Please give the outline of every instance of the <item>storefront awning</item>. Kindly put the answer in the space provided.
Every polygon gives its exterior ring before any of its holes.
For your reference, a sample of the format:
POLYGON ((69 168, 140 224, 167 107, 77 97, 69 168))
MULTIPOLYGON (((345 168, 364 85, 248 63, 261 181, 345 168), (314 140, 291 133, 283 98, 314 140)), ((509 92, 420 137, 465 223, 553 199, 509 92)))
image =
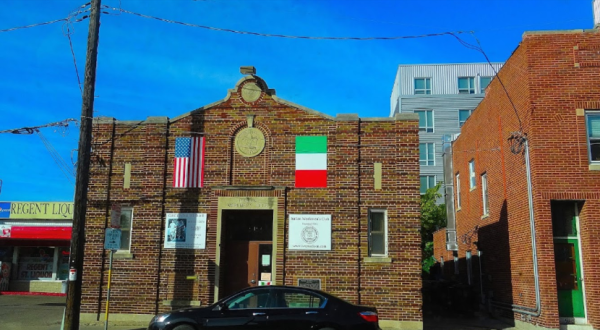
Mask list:
POLYGON ((6 233, 5 235, 0 235, 0 240, 9 239, 19 239, 42 240, 70 240, 72 233, 72 227, 68 226, 10 226, 10 234, 6 233))

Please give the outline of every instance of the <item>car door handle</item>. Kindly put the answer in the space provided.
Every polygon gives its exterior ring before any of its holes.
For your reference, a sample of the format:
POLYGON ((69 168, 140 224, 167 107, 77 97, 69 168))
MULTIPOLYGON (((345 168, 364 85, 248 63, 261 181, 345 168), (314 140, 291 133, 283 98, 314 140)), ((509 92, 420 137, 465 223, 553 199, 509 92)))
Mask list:
POLYGON ((314 314, 318 314, 318 312, 316 311, 308 311, 304 314, 310 315, 314 314))
POLYGON ((266 313, 256 312, 255 312, 251 315, 256 316, 262 316, 266 315, 266 313))

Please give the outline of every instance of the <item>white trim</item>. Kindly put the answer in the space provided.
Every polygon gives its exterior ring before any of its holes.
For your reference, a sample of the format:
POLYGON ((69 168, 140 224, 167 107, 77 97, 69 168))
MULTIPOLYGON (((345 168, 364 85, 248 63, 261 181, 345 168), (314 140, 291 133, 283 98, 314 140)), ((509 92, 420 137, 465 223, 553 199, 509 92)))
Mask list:
POLYGON ((422 166, 435 166, 436 164, 435 157, 436 159, 435 147, 435 143, 433 142, 422 142, 418 144, 420 145, 422 144, 426 145, 425 156, 426 156, 424 160, 422 160, 426 162, 425 164, 421 164, 421 156, 419 153, 419 165, 422 166), (432 145, 433 154, 432 159, 429 159, 429 149, 428 145, 432 145), (429 161, 432 160, 433 160, 433 164, 431 165, 429 165, 429 161))
POLYGON ((416 109, 412 111, 417 114, 420 112, 424 112, 425 114, 425 126, 422 127, 420 121, 419 124, 419 132, 430 133, 435 133, 435 127, 434 110, 432 109, 416 109), (427 117, 427 113, 431 111, 431 123, 428 122, 427 117), (432 129, 429 132, 428 129, 432 129), (420 129, 424 128, 424 130, 420 129))
POLYGON ((475 76, 459 76, 461 77, 457 77, 457 84, 458 94, 479 94, 481 93, 476 93, 477 91, 476 81, 475 76), (460 88, 460 79, 468 79, 467 82, 468 82, 468 86, 465 90, 465 88, 460 88), (461 93, 461 89, 467 91, 467 93, 461 93), (471 86, 471 83, 471 79, 473 79, 473 82, 471 86), (471 90, 473 90, 473 93, 471 93, 471 90))
POLYGON ((471 159, 468 164, 469 170, 469 186, 470 190, 476 189, 477 185, 476 179, 475 168, 475 159, 471 159))
POLYGON ((369 257, 387 257, 388 255, 388 223, 387 210, 385 209, 369 209, 368 217, 369 231, 369 246, 368 253, 369 257), (371 236, 371 214, 374 213, 383 213, 384 219, 384 247, 385 253, 383 254, 373 254, 370 252, 372 243, 371 236))
MULTIPOLYGON (((579 220, 579 213, 578 202, 573 203, 575 210, 575 219, 576 223, 577 237, 579 253, 580 274, 580 278, 584 311, 584 316, 585 324, 587 324, 587 318, 588 314, 586 294, 585 285, 585 280, 584 275, 585 273, 584 268, 584 264, 583 251, 581 243, 581 234, 579 220)), ((581 318, 575 318, 578 319, 583 319, 581 318)))
MULTIPOLYGON (((431 188, 438 184, 437 183, 437 175, 430 175, 426 174, 424 175, 420 175, 419 178, 423 177, 427 177, 426 191, 431 188), (434 186, 429 186, 429 177, 433 177, 434 182, 434 186)), ((421 192, 421 196, 422 195, 426 193, 421 192)))
POLYGON ((457 172, 455 175, 456 193, 456 202, 457 210, 460 210, 461 208, 461 202, 460 191, 461 193, 460 186, 460 172, 457 172))
POLYGON ((482 194, 482 206, 483 216, 489 216, 489 204, 488 183, 488 179, 487 172, 486 172, 482 174, 481 175, 481 184, 482 190, 481 188, 482 194))
POLYGON ((486 88, 490 85, 492 80, 493 80, 494 76, 479 76, 478 82, 479 84, 479 94, 485 94, 485 89, 486 88), (481 82, 482 78, 490 78, 490 82, 485 88, 483 86, 482 88, 482 84, 481 82))
MULTIPOLYGON (((132 236, 134 217, 134 208, 131 206, 123 206, 121 211, 121 215, 123 215, 125 211, 129 211, 130 209, 131 213, 130 226, 128 230, 129 232, 129 246, 127 249, 123 248, 118 250, 117 253, 130 252, 131 252, 132 242, 132 236)), ((123 228, 121 228, 122 233, 123 235, 123 228)))
MULTIPOLYGON (((588 119, 590 114, 594 116, 600 116, 600 110, 587 110, 589 111, 585 111, 585 124, 586 140, 588 151, 588 158, 589 164, 600 164, 600 161, 596 160, 592 160, 592 155, 591 144, 590 133, 588 130, 589 125, 588 123, 588 119)), ((600 143, 600 138, 599 141, 600 143)))
POLYGON ((432 78, 430 77, 414 77, 413 80, 413 95, 432 95, 432 78), (425 82, 425 88, 423 89, 417 89, 415 86, 416 79, 417 80, 424 80, 425 82), (427 89, 427 81, 429 81, 429 85, 430 87, 431 88, 427 89), (422 91, 424 91, 424 93, 416 93, 417 90, 422 91), (426 92, 429 91, 429 93, 426 92))
MULTIPOLYGON (((458 112, 458 126, 460 129, 472 114, 473 114, 474 110, 475 109, 459 109, 458 112), (463 125, 461 125, 461 120, 460 115, 461 111, 469 111, 469 115, 465 120, 463 123, 463 125)), ((458 134, 460 134, 459 132, 458 134)))

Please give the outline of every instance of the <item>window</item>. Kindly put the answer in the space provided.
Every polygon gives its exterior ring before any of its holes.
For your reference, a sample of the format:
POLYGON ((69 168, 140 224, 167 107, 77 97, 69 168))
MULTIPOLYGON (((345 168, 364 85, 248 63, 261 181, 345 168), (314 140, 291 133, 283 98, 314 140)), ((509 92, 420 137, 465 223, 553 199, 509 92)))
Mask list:
POLYGON ((472 114, 473 110, 459 110, 459 127, 462 127, 463 125, 470 116, 472 114))
POLYGON ((471 285, 472 283, 472 255, 471 251, 466 251, 466 255, 467 271, 467 275, 468 285, 471 285))
POLYGON ((489 211, 488 192, 488 186, 487 173, 483 173, 481 177, 482 191, 482 199, 483 215, 485 216, 489 215, 489 211))
POLYGON ((324 298, 315 294, 308 292, 297 290, 291 290, 277 290, 277 297, 283 296, 283 299, 275 299, 278 301, 277 306, 273 306, 279 308, 283 307, 294 308, 317 308, 321 307, 325 300, 324 298))
POLYGON ((474 189, 476 186, 475 168, 475 164, 474 160, 471 160, 469 163, 469 178, 470 176, 469 185, 470 189, 474 189))
POLYGON ((427 95, 431 94, 431 78, 415 78, 414 81, 414 93, 415 95, 420 94, 427 94, 427 95))
POLYGON ((232 298, 226 302, 227 308, 231 310, 238 309, 264 308, 266 308, 269 300, 270 294, 271 289, 263 289, 261 290, 254 290, 250 292, 246 292, 236 296, 232 298))
POLYGON ((121 249, 118 251, 130 251, 131 239, 132 217, 133 207, 123 207, 121 211, 120 221, 121 237, 121 249))
POLYGON ((590 112, 586 114, 587 127, 588 131, 588 142, 589 150, 590 162, 600 162, 600 110, 595 112, 590 112))
POLYGON ((433 111, 431 110, 415 110, 415 111, 419 116, 419 131, 421 132, 425 132, 430 133, 434 132, 433 115, 433 111))
POLYGON ((482 77, 484 76, 480 77, 480 93, 485 93, 485 90, 490 83, 493 77, 482 77))
POLYGON ((432 176, 420 176, 420 192, 421 194, 425 194, 429 188, 435 187, 436 185, 436 176, 434 175, 432 176))
POLYGON ((369 211, 369 256, 387 256, 387 214, 386 210, 378 209, 373 209, 369 211))
POLYGON ((425 166, 434 166, 435 164, 434 153, 435 144, 433 143, 420 143, 419 145, 420 159, 420 165, 425 166))
POLYGON ((456 175, 455 181, 456 179, 456 199, 457 209, 460 209, 461 207, 460 188, 460 175, 458 172, 456 175))
POLYGON ((454 274, 457 275, 459 274, 459 262, 458 253, 457 251, 453 251, 453 256, 454 270, 454 274))
POLYGON ((458 79, 458 88, 459 94, 475 94, 475 81, 474 77, 461 77, 459 78, 458 79))

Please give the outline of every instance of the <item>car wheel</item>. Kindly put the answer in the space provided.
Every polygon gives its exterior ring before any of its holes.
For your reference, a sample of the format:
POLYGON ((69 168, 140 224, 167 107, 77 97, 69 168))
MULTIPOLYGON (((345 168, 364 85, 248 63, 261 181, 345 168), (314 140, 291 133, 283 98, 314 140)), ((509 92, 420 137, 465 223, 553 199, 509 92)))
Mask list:
POLYGON ((175 330, 194 330, 196 329, 192 326, 187 324, 181 324, 183 325, 179 325, 172 329, 175 330))

